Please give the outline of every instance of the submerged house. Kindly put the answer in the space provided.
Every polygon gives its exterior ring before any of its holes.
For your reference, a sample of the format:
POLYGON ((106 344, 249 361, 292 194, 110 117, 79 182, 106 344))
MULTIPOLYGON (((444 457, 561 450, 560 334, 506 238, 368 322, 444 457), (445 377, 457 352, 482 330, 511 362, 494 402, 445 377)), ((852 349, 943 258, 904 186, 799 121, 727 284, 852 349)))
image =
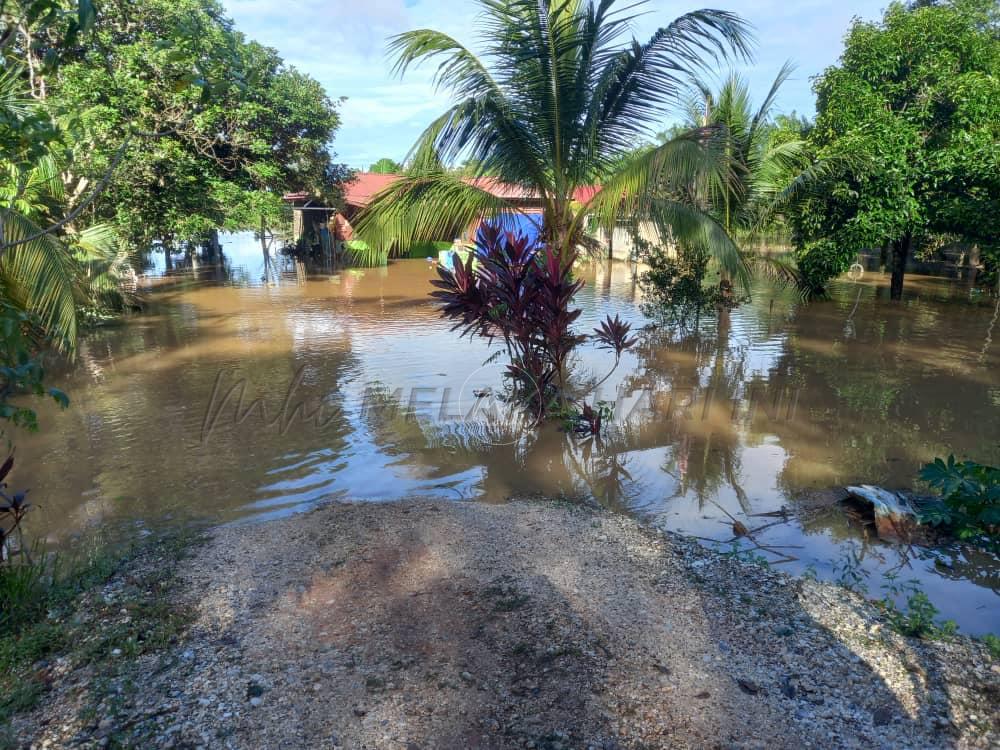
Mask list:
MULTIPOLYGON (((354 230, 352 222, 360 211, 369 205, 374 196, 401 178, 399 174, 378 174, 361 172, 352 181, 344 185, 344 211, 334 219, 332 227, 335 240, 346 244, 354 239, 354 230)), ((537 214, 540 218, 542 202, 538 195, 519 187, 491 178, 477 178, 469 182, 507 201, 528 215, 537 214)), ((443 238, 438 242, 422 244, 409 250, 408 256, 413 257, 436 256, 439 250, 450 247, 455 239, 471 245, 479 228, 477 224, 466 228, 459 237, 443 238)), ((528 232, 533 225, 529 220, 518 227, 528 232)))
POLYGON ((299 250, 306 250, 317 246, 327 258, 332 254, 334 247, 331 225, 338 213, 337 209, 324 203, 314 195, 306 192, 285 193, 282 199, 292 207, 292 241, 299 250))
MULTIPOLYGON (((318 222, 327 228, 336 255, 344 255, 352 241, 356 241, 353 223, 360 212, 369 205, 374 197, 400 179, 403 175, 360 172, 348 183, 344 184, 344 208, 340 211, 324 208, 304 193, 293 193, 285 196, 285 200, 292 203, 296 239, 309 232, 299 231, 313 226, 315 235, 323 234, 318 228, 318 222)), ((517 230, 529 234, 540 232, 543 201, 537 192, 489 177, 469 178, 470 183, 515 206, 523 214, 514 220, 517 230)), ((459 237, 441 238, 439 242, 424 243, 408 249, 407 257, 437 257, 440 251, 451 248, 455 241, 470 247, 474 242, 481 224, 477 223, 464 229, 459 237)), ((614 232, 602 233, 600 241, 607 251, 607 256, 618 259, 628 259, 634 247, 629 232, 622 228, 616 228, 614 232)), ((589 201, 601 188, 597 185, 577 188, 572 199, 581 203, 589 201)))

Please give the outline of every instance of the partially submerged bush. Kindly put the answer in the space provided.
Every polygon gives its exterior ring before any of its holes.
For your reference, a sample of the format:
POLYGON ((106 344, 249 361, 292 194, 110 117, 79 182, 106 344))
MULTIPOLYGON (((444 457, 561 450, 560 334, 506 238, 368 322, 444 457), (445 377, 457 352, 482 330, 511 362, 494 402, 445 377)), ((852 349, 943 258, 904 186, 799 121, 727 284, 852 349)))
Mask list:
MULTIPOLYGON (((630 335, 631 325, 609 316, 590 336, 575 333, 572 327, 582 312, 578 309, 570 309, 571 302, 584 283, 572 275, 577 253, 563 253, 525 237, 493 227, 483 227, 480 247, 463 262, 455 255, 452 269, 438 266, 439 279, 431 282, 439 289, 431 294, 439 302, 442 315, 454 321, 460 335, 502 341, 509 359, 505 373, 518 400, 535 410, 540 418, 563 412, 571 401, 567 392, 569 357, 576 347, 589 340, 615 352, 616 366, 622 353, 637 342, 630 335)), ((599 425, 600 421, 587 418, 586 423, 599 425)))
POLYGON ((946 461, 939 458, 924 466, 919 475, 921 479, 940 493, 940 499, 924 508, 921 514, 922 523, 948 527, 958 538, 965 539, 985 535, 995 538, 1000 534, 1000 469, 971 461, 957 462, 952 454, 946 461))
POLYGON ((647 299, 645 311, 653 317, 660 317, 683 323, 709 309, 728 302, 725 298, 719 285, 706 286, 705 281, 708 271, 708 254, 694 249, 681 249, 674 257, 659 249, 643 254, 649 269, 641 275, 640 282, 647 299))

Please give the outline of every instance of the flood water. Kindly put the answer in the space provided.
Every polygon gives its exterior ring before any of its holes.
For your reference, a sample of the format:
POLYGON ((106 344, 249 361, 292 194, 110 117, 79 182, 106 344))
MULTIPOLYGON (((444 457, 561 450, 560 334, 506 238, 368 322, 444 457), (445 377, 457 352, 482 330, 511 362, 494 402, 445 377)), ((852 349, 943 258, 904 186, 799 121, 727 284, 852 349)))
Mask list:
MULTIPOLYGON (((902 581, 917 579, 940 611, 972 635, 1000 630, 1000 568, 995 557, 961 548, 901 550, 878 540, 831 502, 828 490, 856 482, 910 488, 922 463, 950 452, 986 463, 1000 462, 1000 342, 994 301, 973 299, 960 282, 912 276, 902 304, 888 301, 888 279, 874 273, 835 285, 832 300, 802 305, 793 291, 758 285, 751 303, 683 329, 665 326, 643 329, 639 345, 589 399, 615 402, 615 420, 603 441, 581 441, 550 425, 537 429, 517 419, 499 398, 501 363, 484 365, 493 351, 482 341, 459 340, 427 297, 436 270, 427 260, 399 261, 385 268, 315 275, 288 257, 265 264, 258 245, 244 236, 225 243, 226 265, 176 270, 169 277, 152 280, 145 312, 86 336, 74 364, 52 367, 51 383, 68 392, 72 403, 66 412, 44 404, 39 410, 40 433, 17 437, 16 483, 29 486, 35 504, 28 530, 57 544, 92 524, 153 525, 197 518, 223 521, 285 514, 338 498, 386 501, 415 496, 494 502, 539 494, 601 504, 663 527, 729 544, 733 517, 755 530, 757 542, 780 550, 755 553, 792 572, 867 585, 869 596, 882 596, 886 572, 902 581), (790 508, 788 518, 759 515, 790 508)), ((583 266, 578 329, 589 330, 609 312, 647 327, 631 268, 621 263, 583 266)), ((580 388, 603 377, 614 363, 609 353, 584 345, 575 366, 580 388)))

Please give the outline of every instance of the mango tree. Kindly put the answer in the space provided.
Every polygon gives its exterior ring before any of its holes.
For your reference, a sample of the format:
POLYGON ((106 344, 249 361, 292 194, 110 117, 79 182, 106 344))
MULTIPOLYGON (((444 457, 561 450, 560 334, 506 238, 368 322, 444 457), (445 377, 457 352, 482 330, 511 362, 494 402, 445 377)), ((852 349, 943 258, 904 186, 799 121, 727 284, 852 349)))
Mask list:
POLYGON ((901 299, 906 262, 916 247, 956 239, 989 248, 997 244, 1000 225, 1000 29, 993 0, 956 0, 944 3, 892 4, 878 23, 856 21, 848 33, 842 58, 815 81, 818 115, 809 140, 819 160, 840 165, 799 206, 795 219, 798 264, 813 290, 820 291, 829 279, 846 270, 859 251, 888 245, 892 255, 891 299, 901 299))

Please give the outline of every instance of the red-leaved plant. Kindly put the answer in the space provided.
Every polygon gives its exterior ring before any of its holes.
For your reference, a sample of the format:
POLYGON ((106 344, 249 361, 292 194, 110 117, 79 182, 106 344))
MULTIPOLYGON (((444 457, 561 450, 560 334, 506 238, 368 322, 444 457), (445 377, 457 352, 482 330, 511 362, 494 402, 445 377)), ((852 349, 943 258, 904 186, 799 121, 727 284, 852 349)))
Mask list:
POLYGON ((567 363, 570 355, 577 346, 591 338, 615 352, 617 364, 622 352, 634 345, 637 339, 629 337, 630 325, 609 316, 590 337, 573 333, 572 326, 582 312, 578 309, 570 309, 570 304, 584 282, 573 277, 574 253, 562 254, 527 237, 487 226, 481 230, 479 247, 463 263, 457 255, 453 256, 453 269, 438 266, 439 279, 431 282, 438 289, 430 294, 438 301, 443 316, 455 321, 454 328, 463 336, 502 340, 509 357, 507 373, 519 398, 545 415, 557 410, 566 411, 567 363))
POLYGON ((12 553, 16 551, 26 554, 24 546, 21 525, 24 516, 31 506, 26 497, 27 490, 8 494, 5 479, 13 467, 14 461, 13 455, 9 455, 0 468, 0 564, 10 561, 12 553))

